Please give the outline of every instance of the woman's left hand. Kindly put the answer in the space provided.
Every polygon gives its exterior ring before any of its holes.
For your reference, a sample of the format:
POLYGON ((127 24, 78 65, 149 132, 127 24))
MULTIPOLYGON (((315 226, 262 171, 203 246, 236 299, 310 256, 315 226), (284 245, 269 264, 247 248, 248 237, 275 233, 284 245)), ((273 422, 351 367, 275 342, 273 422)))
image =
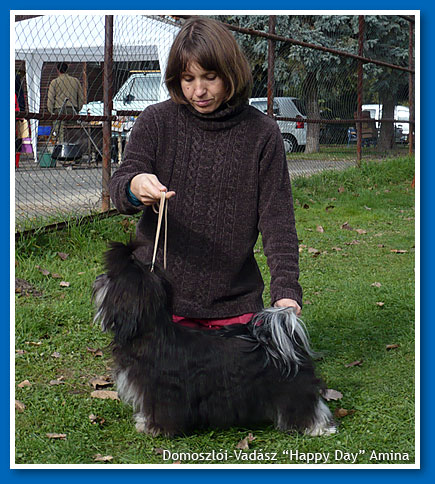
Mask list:
POLYGON ((301 308, 298 303, 294 300, 285 298, 286 299, 281 299, 276 301, 274 304, 275 307, 285 308, 286 307, 291 307, 295 308, 296 312, 296 315, 299 316, 301 315, 301 308))

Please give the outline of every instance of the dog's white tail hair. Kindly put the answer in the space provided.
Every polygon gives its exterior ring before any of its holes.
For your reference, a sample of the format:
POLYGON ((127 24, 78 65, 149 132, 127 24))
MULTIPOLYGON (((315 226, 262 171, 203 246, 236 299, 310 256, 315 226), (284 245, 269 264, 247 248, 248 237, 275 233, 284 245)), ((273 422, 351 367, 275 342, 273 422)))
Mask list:
POLYGON ((287 374, 293 372, 296 374, 299 368, 307 357, 315 357, 317 354, 311 350, 307 331, 304 322, 296 316, 296 311, 292 308, 272 308, 265 309, 253 316, 251 329, 253 335, 265 349, 268 355, 275 364, 283 368, 287 374))

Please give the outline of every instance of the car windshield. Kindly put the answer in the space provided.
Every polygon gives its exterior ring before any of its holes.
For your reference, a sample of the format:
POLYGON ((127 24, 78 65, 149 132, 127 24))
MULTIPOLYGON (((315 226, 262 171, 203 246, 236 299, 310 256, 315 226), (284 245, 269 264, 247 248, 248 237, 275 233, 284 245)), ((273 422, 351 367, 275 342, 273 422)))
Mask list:
POLYGON ((409 119, 409 113, 404 111, 399 111, 397 117, 398 120, 404 121, 408 121, 409 119))
MULTIPOLYGON (((158 100, 159 96, 159 92, 160 82, 161 76, 144 76, 134 78, 128 87, 128 90, 122 93, 122 99, 128 97, 129 101, 153 101, 158 100)), ((116 100, 122 100, 121 98, 116 100)))
MULTIPOLYGON (((251 105, 262 112, 267 114, 267 101, 252 101, 251 105)), ((278 105, 276 104, 278 103, 274 103, 273 108, 273 112, 275 115, 279 115, 280 114, 278 105)))
POLYGON ((306 110, 304 102, 299 99, 295 98, 292 99, 292 100, 294 104, 300 113, 304 116, 306 116, 306 110))

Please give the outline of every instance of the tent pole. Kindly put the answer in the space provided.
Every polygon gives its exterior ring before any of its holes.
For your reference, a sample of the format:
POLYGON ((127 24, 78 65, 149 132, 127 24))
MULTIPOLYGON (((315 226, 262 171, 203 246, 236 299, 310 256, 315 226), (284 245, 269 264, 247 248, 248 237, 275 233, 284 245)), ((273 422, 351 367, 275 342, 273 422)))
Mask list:
MULTIPOLYGON (((103 92, 104 116, 111 116, 113 104, 113 85, 112 81, 113 65, 113 15, 107 15, 105 18, 105 35, 104 58, 103 81, 103 92)), ((111 174, 111 121, 103 121, 103 146, 102 169, 102 211, 105 212, 110 210, 109 182, 111 174)))

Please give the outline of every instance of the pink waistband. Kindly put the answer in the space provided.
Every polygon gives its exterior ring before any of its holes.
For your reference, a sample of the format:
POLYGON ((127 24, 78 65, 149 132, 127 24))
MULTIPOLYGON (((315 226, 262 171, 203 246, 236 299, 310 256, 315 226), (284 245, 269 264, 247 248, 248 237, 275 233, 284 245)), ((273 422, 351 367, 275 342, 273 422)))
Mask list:
POLYGON ((173 322, 187 327, 198 329, 219 329, 225 326, 235 324, 247 324, 251 320, 254 313, 246 313, 239 316, 223 319, 209 319, 189 318, 185 318, 180 316, 172 315, 173 322))

